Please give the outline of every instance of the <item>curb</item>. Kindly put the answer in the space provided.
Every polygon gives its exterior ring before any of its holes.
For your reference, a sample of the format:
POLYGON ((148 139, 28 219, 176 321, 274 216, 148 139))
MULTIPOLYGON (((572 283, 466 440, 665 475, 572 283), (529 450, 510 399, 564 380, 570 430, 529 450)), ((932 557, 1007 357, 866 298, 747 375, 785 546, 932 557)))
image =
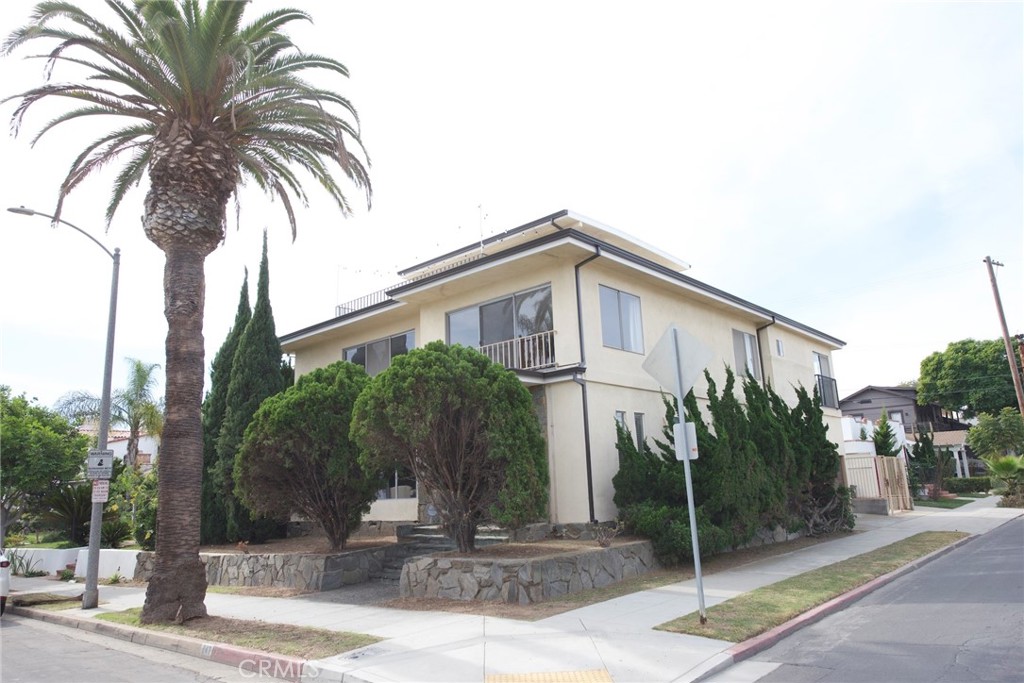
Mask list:
POLYGON ((979 536, 975 534, 959 540, 910 562, 905 565, 834 598, 772 629, 732 646, 699 665, 677 680, 692 683, 697 683, 711 676, 771 647, 787 636, 828 616, 844 609, 851 604, 900 577, 911 572, 965 544, 979 536))
POLYGON ((304 675, 316 677, 319 672, 308 660, 241 647, 205 641, 187 636, 165 633, 105 622, 90 618, 74 617, 52 612, 13 605, 9 605, 5 611, 18 615, 115 638, 145 646, 153 647, 230 666, 256 674, 288 681, 301 681, 304 675))

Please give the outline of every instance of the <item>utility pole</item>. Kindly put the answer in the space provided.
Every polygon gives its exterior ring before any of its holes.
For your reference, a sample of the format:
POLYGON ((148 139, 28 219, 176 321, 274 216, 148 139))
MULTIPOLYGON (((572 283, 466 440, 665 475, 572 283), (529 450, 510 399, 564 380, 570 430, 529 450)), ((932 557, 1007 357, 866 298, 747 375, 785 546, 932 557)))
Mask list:
POLYGON ((1003 310, 994 271, 993 265, 1001 266, 1004 264, 992 260, 990 256, 986 256, 984 260, 987 266, 999 317, 1008 361, 1015 390, 1019 411, 1024 416, 1024 390, 1018 369, 1003 310))

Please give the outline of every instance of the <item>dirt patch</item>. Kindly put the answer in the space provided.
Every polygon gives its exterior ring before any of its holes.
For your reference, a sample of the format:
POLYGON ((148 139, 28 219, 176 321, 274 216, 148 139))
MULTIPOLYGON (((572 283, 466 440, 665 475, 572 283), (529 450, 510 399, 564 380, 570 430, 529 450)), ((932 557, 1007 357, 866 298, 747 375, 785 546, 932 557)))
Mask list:
POLYGON ((211 585, 207 587, 207 593, 214 593, 240 595, 263 597, 290 598, 309 594, 312 592, 296 588, 268 586, 233 586, 211 585))
MULTIPOLYGON (((583 551, 600 549, 596 541, 587 541, 553 539, 526 543, 499 543, 481 547, 470 553, 461 553, 457 550, 433 553, 433 557, 461 557, 476 560, 499 559, 531 559, 568 553, 577 553, 583 551)), ((630 540, 638 540, 622 538, 614 541, 611 545, 619 545, 630 540)))
POLYGON ((249 554, 264 554, 287 553, 310 554, 333 554, 341 552, 391 545, 397 542, 395 536, 384 536, 368 538, 349 539, 342 550, 332 550, 329 542, 324 535, 308 535, 293 538, 271 539, 263 543, 206 545, 200 547, 200 553, 249 554))

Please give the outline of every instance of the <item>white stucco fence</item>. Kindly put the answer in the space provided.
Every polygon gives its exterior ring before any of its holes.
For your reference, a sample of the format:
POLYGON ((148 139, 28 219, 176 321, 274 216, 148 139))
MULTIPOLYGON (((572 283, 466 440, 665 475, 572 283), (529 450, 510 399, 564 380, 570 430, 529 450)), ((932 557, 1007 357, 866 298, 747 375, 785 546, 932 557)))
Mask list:
MULTIPOLYGON (((34 548, 7 548, 4 552, 15 553, 26 560, 26 569, 45 571, 51 576, 67 568, 68 564, 76 565, 75 572, 77 576, 85 577, 89 553, 88 547, 64 549, 34 548)), ((138 550, 100 549, 98 579, 108 579, 116 573, 129 579, 134 575, 138 550)))
POLYGON ((67 565, 75 563, 82 548, 59 549, 39 548, 15 548, 7 548, 4 552, 15 553, 26 561, 25 565, 28 569, 45 571, 49 574, 54 574, 61 570, 65 569, 67 565))
MULTIPOLYGON (((98 579, 108 579, 115 574, 130 580, 134 575, 139 550, 100 549, 98 579)), ((88 564, 89 548, 82 548, 78 553, 76 575, 85 577, 88 564)))

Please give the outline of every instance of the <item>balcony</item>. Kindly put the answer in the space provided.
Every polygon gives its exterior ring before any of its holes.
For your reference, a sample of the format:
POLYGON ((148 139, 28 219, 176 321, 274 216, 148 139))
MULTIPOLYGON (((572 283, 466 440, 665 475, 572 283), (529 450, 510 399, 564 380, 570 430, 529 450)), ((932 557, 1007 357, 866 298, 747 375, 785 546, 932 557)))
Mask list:
POLYGON ((481 346, 479 351, 495 362, 510 370, 538 370, 555 366, 554 331, 547 331, 532 335, 481 346))
POLYGON ((839 401, 838 397, 837 384, 834 378, 823 375, 815 375, 817 383, 817 388, 821 401, 822 406, 835 409, 839 409, 839 401))

